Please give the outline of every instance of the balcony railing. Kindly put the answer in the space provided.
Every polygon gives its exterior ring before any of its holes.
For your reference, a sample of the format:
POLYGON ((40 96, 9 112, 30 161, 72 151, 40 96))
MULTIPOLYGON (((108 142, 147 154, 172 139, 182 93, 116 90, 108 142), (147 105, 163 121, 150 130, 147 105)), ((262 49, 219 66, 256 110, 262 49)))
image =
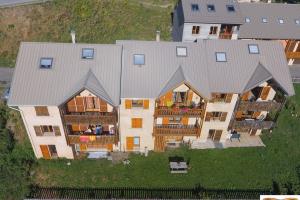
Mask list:
POLYGON ((203 109, 199 107, 195 108, 186 107, 180 108, 171 108, 164 106, 163 107, 159 107, 155 108, 155 112, 154 115, 157 116, 191 116, 198 117, 202 116, 202 115, 204 111, 203 109))
POLYGON ((67 136, 69 144, 103 144, 101 145, 110 144, 114 144, 118 142, 118 138, 117 134, 115 135, 69 135, 67 136))
POLYGON ((238 110, 241 111, 268 111, 279 110, 282 104, 274 101, 264 101, 256 102, 258 101, 253 102, 247 101, 241 101, 239 104, 238 110))
POLYGON ((286 55, 287 59, 300 59, 300 52, 286 52, 286 55))
POLYGON ((107 112, 103 113, 99 112, 86 112, 84 113, 77 113, 65 114, 63 115, 65 123, 68 124, 76 123, 77 124, 81 123, 96 124, 116 124, 117 120, 117 114, 114 112, 107 112))
POLYGON ((232 33, 220 33, 219 35, 219 39, 231 39, 232 37, 232 33))
POLYGON ((155 125, 153 135, 156 136, 199 136, 200 134, 200 127, 195 125, 155 125))
POLYGON ((233 123, 232 127, 235 129, 270 129, 274 127, 275 125, 276 124, 272 121, 268 121, 254 120, 245 120, 239 121, 235 120, 233 123))

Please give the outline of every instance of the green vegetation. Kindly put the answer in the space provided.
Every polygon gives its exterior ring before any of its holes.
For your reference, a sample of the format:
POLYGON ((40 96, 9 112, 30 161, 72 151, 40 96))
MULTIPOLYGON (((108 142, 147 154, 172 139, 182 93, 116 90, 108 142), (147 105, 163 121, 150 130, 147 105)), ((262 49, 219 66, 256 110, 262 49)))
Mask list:
POLYGON ((155 40, 155 30, 160 30, 162 39, 165 40, 170 40, 171 11, 176 0, 148 0, 144 1, 130 0, 57 0, 42 4, 0 9, 0 66, 14 66, 20 42, 25 41, 65 42, 71 42, 70 31, 73 28, 76 32, 76 40, 81 43, 115 43, 115 40, 129 39, 140 40, 155 40))

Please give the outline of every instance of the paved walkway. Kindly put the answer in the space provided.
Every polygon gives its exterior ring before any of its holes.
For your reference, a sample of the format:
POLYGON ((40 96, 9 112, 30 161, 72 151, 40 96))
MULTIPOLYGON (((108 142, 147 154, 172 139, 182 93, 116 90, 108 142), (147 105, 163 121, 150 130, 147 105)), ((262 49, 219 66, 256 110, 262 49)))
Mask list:
POLYGON ((0 0, 0 7, 10 7, 14 6, 27 4, 40 3, 47 1, 48 0, 0 0))

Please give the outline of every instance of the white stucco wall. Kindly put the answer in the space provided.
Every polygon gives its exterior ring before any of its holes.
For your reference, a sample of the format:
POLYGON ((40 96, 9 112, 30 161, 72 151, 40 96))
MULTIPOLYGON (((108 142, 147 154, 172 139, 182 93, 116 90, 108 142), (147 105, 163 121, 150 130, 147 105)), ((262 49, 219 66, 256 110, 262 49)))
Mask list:
POLYGON ((183 42, 192 42, 196 40, 197 39, 218 39, 221 26, 221 24, 208 24, 190 23, 184 23, 182 39, 183 42), (215 35, 209 35, 211 25, 212 26, 217 26, 218 28, 217 34, 215 35), (193 26, 200 26, 200 30, 199 34, 192 34, 192 30, 193 26))
POLYGON ((42 153, 40 149, 40 145, 55 145, 57 151, 58 157, 63 157, 73 159, 73 155, 72 148, 69 146, 67 144, 63 127, 58 107, 54 106, 49 106, 48 108, 49 116, 36 116, 35 108, 32 106, 20 106, 19 108, 22 113, 22 117, 32 144, 35 154, 37 158, 43 158, 42 153), (61 136, 36 136, 35 129, 34 131, 34 126, 39 126, 41 125, 46 125, 59 126, 61 134, 61 136))
MULTIPOLYGON (((119 127, 120 133, 120 150, 122 151, 126 150, 126 137, 133 137, 137 136, 140 137, 140 147, 139 151, 142 152, 146 151, 145 150, 145 146, 148 150, 153 150, 154 148, 154 139, 152 135, 153 131, 154 116, 155 99, 147 99, 149 100, 149 109, 139 108, 132 107, 131 109, 125 109, 125 100, 123 97, 121 100, 121 104, 119 109, 120 117, 120 123, 119 127), (142 128, 131 128, 131 119, 134 118, 142 118, 142 128)), ((125 98, 127 99, 134 100, 138 100, 137 98, 125 98)), ((139 99, 142 100, 146 99, 148 98, 143 98, 145 99, 139 99)))

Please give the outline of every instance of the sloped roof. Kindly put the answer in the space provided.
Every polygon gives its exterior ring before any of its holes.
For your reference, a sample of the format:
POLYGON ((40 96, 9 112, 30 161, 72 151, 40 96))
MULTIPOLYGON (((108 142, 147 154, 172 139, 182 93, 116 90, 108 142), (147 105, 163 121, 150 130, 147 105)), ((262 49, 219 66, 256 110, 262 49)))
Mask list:
POLYGON ((11 94, 8 103, 10 105, 59 105, 76 93, 81 89, 86 88, 97 94, 101 98, 106 100, 113 105, 119 105, 120 93, 121 61, 121 46, 115 45, 87 44, 57 43, 44 43, 22 42, 20 47, 11 89, 11 94), (52 69, 39 69, 40 57, 53 57, 53 63, 52 69), (81 59, 82 48, 94 48, 94 59, 81 59))
POLYGON ((240 38, 271 39, 300 39, 300 24, 297 25, 295 22, 296 19, 300 20, 300 4, 291 4, 269 3, 238 3, 242 14, 246 19, 246 17, 250 18, 250 22, 244 24, 240 26, 238 37, 240 38), (262 17, 267 18, 268 23, 262 23, 262 17), (284 24, 280 24, 277 20, 282 18, 284 20, 284 24))
POLYGON ((226 24, 242 24, 244 21, 243 17, 242 17, 239 5, 236 1, 228 0, 180 0, 182 1, 178 3, 180 7, 182 3, 182 7, 184 19, 185 22, 198 23, 209 23, 218 24, 222 23, 226 24), (208 12, 207 5, 212 3, 215 7, 215 12, 208 12), (234 5, 235 9, 235 12, 228 12, 226 5, 234 5), (192 11, 191 6, 193 4, 198 4, 199 8, 199 11, 192 11))

